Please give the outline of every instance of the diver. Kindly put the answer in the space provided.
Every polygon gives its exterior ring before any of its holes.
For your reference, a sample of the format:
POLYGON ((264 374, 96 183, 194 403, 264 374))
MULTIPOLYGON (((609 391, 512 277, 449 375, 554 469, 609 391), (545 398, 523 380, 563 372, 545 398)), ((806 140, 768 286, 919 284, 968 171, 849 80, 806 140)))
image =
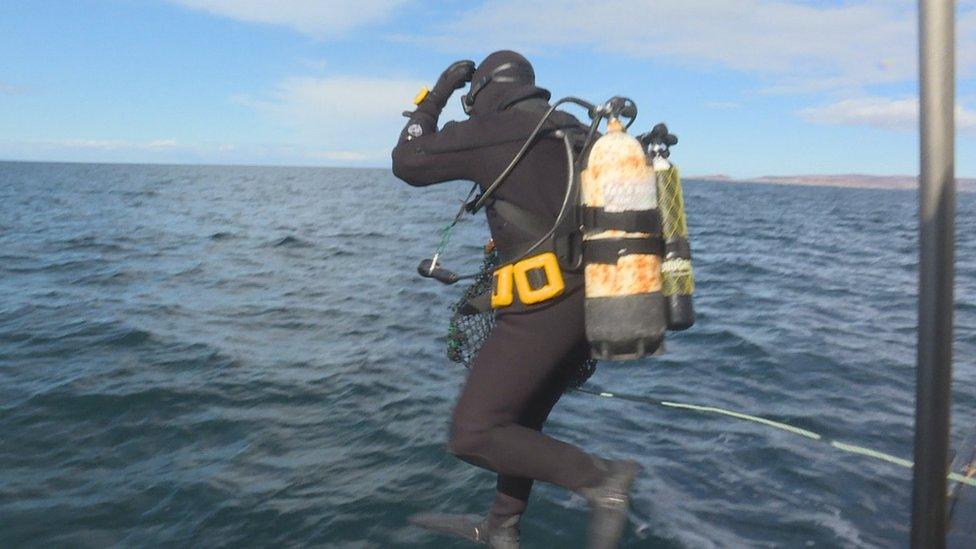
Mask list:
MULTIPOLYGON (((524 279, 515 298, 494 304, 496 324, 483 348, 476 354, 452 415, 448 447, 457 458, 497 473, 496 496, 484 519, 460 515, 422 514, 410 517, 415 525, 457 535, 492 547, 515 548, 519 546, 519 524, 534 481, 548 482, 581 494, 590 505, 589 547, 616 547, 626 523, 630 488, 640 469, 634 461, 602 459, 541 432, 548 416, 590 351, 584 331, 583 279, 582 272, 559 268, 549 259, 554 250, 530 246, 528 258, 521 253, 560 217, 569 170, 565 136, 584 134, 587 128, 571 115, 557 110, 518 164, 487 201, 485 209, 492 238, 504 265, 507 257, 524 279)), ((458 61, 447 68, 431 90, 423 89, 392 153, 393 174, 409 184, 417 187, 455 180, 476 182, 483 192, 507 167, 550 106, 550 92, 535 85, 534 67, 520 53, 500 50, 489 55, 476 69, 473 61, 458 61), (451 94, 471 82, 470 90, 461 99, 469 119, 438 126, 438 119, 451 94)))

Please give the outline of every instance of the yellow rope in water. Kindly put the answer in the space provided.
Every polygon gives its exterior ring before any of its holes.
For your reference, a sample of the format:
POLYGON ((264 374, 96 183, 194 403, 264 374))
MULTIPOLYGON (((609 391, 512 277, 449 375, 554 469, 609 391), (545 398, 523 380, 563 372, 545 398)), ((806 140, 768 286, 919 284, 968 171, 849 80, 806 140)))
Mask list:
POLYGON ((882 460, 891 463, 907 468, 913 468, 913 462, 874 450, 858 446, 842 443, 838 441, 831 441, 831 446, 846 452, 858 454, 876 459, 882 460))
POLYGON ((660 404, 667 407, 693 410, 708 413, 715 413, 766 425, 819 441, 822 437, 817 433, 778 422, 759 417, 714 407, 675 403, 666 401, 662 401, 660 404))
MULTIPOLYGON (((913 467, 912 461, 871 449, 834 440, 828 440, 818 433, 779 422, 756 416, 712 406, 708 406, 662 401, 640 396, 606 392, 598 392, 580 388, 575 390, 582 393, 608 398, 613 398, 679 409, 722 415, 771 427, 792 433, 810 439, 827 443, 835 449, 883 461, 909 469, 913 467)), ((953 472, 946 475, 949 480, 976 487, 976 479, 953 472)))

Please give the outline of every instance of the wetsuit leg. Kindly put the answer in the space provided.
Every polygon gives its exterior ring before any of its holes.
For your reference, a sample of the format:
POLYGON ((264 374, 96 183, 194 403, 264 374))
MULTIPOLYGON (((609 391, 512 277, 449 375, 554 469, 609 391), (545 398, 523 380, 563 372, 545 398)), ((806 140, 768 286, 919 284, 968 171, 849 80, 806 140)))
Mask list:
POLYGON ((520 424, 519 419, 536 403, 552 398, 551 380, 566 363, 565 359, 585 338, 582 315, 582 291, 576 291, 545 309, 523 314, 501 314, 488 341, 476 357, 454 411, 449 447, 453 453, 464 460, 503 475, 545 481, 573 490, 598 484, 606 477, 593 458, 578 448, 543 434, 537 430, 520 424))
MULTIPOLYGON (((545 397, 532 403, 519 420, 520 425, 540 431, 553 408, 567 388, 572 376, 589 356, 589 346, 582 340, 559 367, 548 383, 549 388, 545 392, 545 397)), ((512 517, 521 514, 525 511, 534 481, 528 478, 499 474, 496 483, 497 493, 488 514, 488 527, 500 525, 512 517)))

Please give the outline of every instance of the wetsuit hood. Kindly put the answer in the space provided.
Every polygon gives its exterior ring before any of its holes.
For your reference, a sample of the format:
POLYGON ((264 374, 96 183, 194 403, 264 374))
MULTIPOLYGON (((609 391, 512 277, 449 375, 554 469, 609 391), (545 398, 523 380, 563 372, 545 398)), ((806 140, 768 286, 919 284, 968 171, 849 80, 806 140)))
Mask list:
POLYGON ((476 91, 471 112, 472 116, 499 112, 525 99, 538 98, 548 101, 551 95, 548 90, 536 86, 534 69, 526 58, 516 52, 508 50, 501 50, 488 55, 477 68, 472 79, 472 91, 476 91), (479 83, 487 77, 494 77, 478 89, 479 83), (507 63, 511 66, 496 73, 495 71, 507 63))

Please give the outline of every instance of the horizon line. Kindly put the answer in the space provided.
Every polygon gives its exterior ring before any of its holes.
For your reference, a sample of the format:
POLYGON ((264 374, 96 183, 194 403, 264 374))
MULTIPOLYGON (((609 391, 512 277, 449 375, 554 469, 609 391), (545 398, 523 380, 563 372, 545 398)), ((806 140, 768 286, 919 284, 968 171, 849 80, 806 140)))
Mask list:
MULTIPOLYGON (((14 159, 0 158, 0 163, 41 164, 109 165, 126 166, 164 166, 187 167, 223 167, 321 169, 379 170, 392 171, 392 167, 374 166, 327 165, 321 164, 292 164, 286 163, 276 164, 248 163, 165 162, 123 161, 55 160, 14 159)), ((745 182, 768 178, 834 177, 917 178, 919 174, 882 174, 859 172, 838 173, 834 172, 816 173, 768 174, 749 176, 732 176, 721 173, 682 175, 683 179, 694 180, 716 180, 723 179, 731 181, 745 182)), ((976 180, 976 175, 971 176, 955 174, 955 180, 976 180)))

